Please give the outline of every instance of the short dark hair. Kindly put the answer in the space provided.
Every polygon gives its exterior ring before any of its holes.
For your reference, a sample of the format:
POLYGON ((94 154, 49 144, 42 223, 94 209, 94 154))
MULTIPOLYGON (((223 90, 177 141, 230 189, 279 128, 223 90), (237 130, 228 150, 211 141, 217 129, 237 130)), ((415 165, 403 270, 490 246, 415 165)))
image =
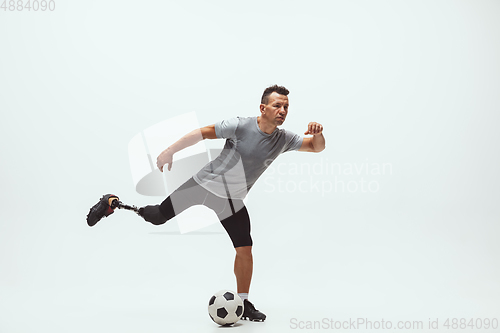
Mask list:
POLYGON ((261 99, 261 103, 267 105, 269 100, 269 96, 274 92, 278 93, 278 94, 286 96, 289 94, 289 90, 287 89, 283 86, 279 86, 275 84, 275 85, 269 87, 265 89, 261 99))

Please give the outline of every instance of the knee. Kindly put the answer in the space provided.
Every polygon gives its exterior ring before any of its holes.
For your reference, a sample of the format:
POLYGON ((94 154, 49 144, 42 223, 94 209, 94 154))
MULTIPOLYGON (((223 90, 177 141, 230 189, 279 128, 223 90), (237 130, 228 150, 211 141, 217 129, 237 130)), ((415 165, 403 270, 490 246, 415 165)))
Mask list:
POLYGON ((145 220, 155 225, 160 225, 164 223, 168 220, 161 212, 159 208, 159 204, 154 206, 146 206, 139 209, 139 215, 143 217, 144 219, 145 220))
POLYGON ((252 259, 252 246, 240 246, 242 247, 237 247, 235 248, 236 252, 236 256, 241 258, 244 259, 252 259))

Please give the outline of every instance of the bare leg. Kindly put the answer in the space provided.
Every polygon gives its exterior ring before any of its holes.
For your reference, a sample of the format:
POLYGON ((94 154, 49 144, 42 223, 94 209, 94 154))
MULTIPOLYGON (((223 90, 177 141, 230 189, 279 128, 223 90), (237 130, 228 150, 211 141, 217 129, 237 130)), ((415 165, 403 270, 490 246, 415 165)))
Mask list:
POLYGON ((253 268, 252 246, 243 246, 235 248, 236 252, 235 262, 234 267, 234 272, 236 277, 237 283, 237 293, 249 293, 249 290, 252 276, 253 268))

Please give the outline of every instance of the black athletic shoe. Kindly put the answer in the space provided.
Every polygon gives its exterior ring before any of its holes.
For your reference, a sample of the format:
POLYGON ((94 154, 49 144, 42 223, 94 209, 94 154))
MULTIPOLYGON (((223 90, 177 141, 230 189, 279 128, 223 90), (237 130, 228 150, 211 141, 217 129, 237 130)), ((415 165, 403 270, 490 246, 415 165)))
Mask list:
POLYGON ((89 226, 93 226, 103 218, 103 217, 111 215, 116 207, 117 207, 119 198, 116 196, 111 194, 107 194, 102 197, 99 202, 92 207, 89 212, 87 216, 87 222, 89 226))
POLYGON ((259 311, 259 310, 255 309, 254 305, 247 299, 245 299, 244 302, 244 311, 242 317, 242 319, 247 319, 251 321, 263 321, 266 319, 266 315, 259 311))

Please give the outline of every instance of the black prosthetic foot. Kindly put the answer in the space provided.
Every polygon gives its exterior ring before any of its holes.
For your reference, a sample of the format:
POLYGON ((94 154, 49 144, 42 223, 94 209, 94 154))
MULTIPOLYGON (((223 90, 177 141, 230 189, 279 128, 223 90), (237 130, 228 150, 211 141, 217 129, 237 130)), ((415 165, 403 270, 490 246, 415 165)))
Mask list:
POLYGON ((111 215, 114 211, 114 209, 118 207, 119 203, 119 199, 116 195, 108 194, 102 197, 97 204, 94 205, 90 210, 87 216, 87 221, 88 225, 92 227, 104 217, 111 215))

